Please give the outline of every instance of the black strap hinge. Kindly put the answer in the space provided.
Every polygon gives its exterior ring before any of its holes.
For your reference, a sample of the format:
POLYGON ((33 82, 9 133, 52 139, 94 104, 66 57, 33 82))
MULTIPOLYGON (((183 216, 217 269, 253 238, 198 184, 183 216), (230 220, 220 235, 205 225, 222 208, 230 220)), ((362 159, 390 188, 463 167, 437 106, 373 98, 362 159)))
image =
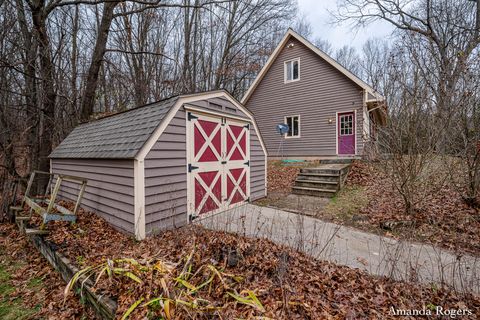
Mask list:
POLYGON ((248 159, 248 161, 243 164, 249 166, 250 166, 250 162, 248 159))
POLYGON ((198 117, 193 115, 191 112, 188 112, 188 121, 195 120, 193 119, 198 119, 198 117))
POLYGON ((192 172, 194 170, 199 168, 195 166, 193 166, 191 165, 193 164, 188 164, 188 172, 192 172))
POLYGON ((248 130, 250 130, 250 124, 247 124, 243 127, 246 128, 248 130))
POLYGON ((225 164, 227 163, 227 161, 223 161, 220 163, 225 164))

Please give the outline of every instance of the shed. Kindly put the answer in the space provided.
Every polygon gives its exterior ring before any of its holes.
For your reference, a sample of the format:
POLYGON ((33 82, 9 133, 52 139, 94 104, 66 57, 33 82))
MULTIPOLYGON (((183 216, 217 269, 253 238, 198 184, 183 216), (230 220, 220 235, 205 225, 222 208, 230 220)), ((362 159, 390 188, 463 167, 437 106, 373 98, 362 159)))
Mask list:
MULTIPOLYGON (((105 219, 116 228, 132 234, 139 239, 163 230, 182 226, 197 217, 204 217, 266 196, 266 150, 252 114, 225 90, 177 96, 109 116, 77 126, 50 155, 51 172, 72 175, 89 179, 81 205, 86 209, 93 211, 105 219)), ((75 199, 78 188, 75 184, 66 182, 59 191, 59 197, 69 200, 75 199)))

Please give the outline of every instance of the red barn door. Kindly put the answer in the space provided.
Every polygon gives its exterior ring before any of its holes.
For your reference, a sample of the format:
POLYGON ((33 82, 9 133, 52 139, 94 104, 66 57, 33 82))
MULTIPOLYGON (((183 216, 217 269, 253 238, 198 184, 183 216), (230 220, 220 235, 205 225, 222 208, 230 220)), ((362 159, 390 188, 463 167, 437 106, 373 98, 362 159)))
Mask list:
POLYGON ((226 148, 225 157, 226 161, 224 171, 226 186, 226 207, 231 207, 239 203, 245 202, 249 197, 249 187, 250 183, 249 178, 250 159, 249 140, 249 124, 233 120, 227 119, 225 127, 225 144, 226 148))
POLYGON ((190 216, 199 216, 216 213, 247 201, 249 197, 249 161, 250 157, 249 144, 249 124, 235 120, 192 112, 187 112, 187 139, 188 183, 188 212, 190 216))

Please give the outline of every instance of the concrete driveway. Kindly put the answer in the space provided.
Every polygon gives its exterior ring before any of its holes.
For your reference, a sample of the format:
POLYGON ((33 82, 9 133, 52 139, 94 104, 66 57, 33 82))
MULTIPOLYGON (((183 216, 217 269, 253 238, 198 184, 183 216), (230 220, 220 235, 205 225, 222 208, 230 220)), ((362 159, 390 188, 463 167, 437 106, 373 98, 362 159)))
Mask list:
POLYGON ((459 291, 480 293, 480 258, 465 255, 457 256, 447 251, 429 245, 405 242, 322 221, 318 219, 272 208, 248 204, 211 216, 195 221, 209 229, 223 231, 240 234, 249 237, 259 237, 269 239, 276 243, 286 245, 303 252, 317 259, 326 260, 341 265, 364 270, 373 275, 386 276, 398 280, 412 281, 427 284, 447 285, 459 291))

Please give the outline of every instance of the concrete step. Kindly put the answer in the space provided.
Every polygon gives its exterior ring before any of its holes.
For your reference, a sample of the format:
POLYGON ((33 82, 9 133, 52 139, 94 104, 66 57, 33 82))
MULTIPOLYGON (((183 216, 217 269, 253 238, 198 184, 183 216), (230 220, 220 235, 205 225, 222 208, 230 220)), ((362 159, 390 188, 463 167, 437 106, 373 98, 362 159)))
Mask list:
POLYGON ((308 173, 299 173, 297 176, 297 180, 307 180, 322 181, 335 182, 339 182, 340 175, 336 174, 328 174, 308 173))
POLYGON ((337 191, 339 188, 339 184, 338 182, 326 181, 306 180, 301 180, 297 178, 295 182, 295 186, 302 187, 306 187, 310 188, 328 190, 332 190, 337 191))
POLYGON ((308 195, 313 196, 330 198, 334 196, 336 192, 335 190, 322 189, 305 187, 293 186, 291 191, 295 194, 302 195, 308 195))
POLYGON ((321 159, 319 162, 322 164, 350 164, 355 160, 359 158, 338 158, 336 159, 321 159))
POLYGON ((314 168, 313 168, 302 168, 300 171, 300 173, 312 173, 317 174, 334 175, 339 176, 342 174, 341 170, 335 169, 314 168))

